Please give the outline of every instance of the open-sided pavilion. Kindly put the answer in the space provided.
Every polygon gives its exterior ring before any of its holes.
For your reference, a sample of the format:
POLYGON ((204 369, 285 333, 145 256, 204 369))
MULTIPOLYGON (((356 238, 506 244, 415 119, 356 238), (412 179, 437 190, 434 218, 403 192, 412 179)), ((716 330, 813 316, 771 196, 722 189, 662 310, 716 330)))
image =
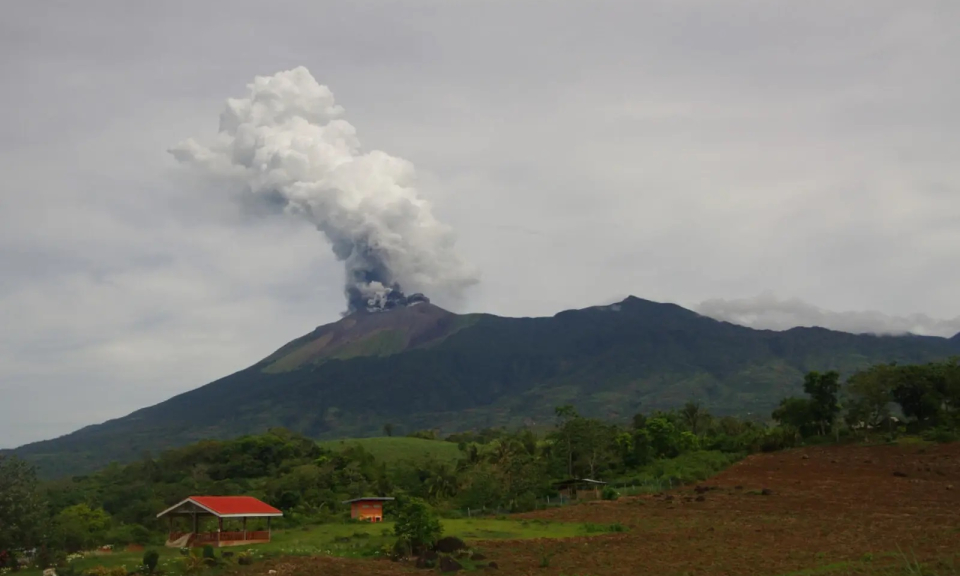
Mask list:
POLYGON ((166 546, 171 547, 188 547, 209 545, 219 547, 266 543, 271 539, 271 518, 284 516, 281 511, 255 498, 248 496, 192 496, 157 514, 158 518, 165 517, 169 518, 169 534, 166 546), (213 532, 200 532, 201 521, 212 517, 217 518, 217 530, 213 532), (247 530, 247 519, 266 519, 266 530, 247 530), (240 530, 224 531, 224 520, 241 523, 240 530), (182 521, 178 527, 177 518, 185 519, 188 526, 184 527, 182 521))

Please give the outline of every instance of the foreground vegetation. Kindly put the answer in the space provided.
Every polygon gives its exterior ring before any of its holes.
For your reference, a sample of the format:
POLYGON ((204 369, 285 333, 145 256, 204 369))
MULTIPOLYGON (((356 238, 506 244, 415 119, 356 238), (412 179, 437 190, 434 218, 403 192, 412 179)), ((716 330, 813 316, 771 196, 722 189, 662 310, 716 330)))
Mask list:
MULTIPOLYGON (((919 434, 928 441, 955 440, 960 420, 960 365, 955 361, 917 366, 879 365, 852 375, 843 386, 837 373, 809 373, 804 380, 805 397, 783 399, 770 424, 730 417, 716 418, 693 401, 674 411, 635 415, 629 427, 580 416, 572 406, 557 406, 555 426, 544 434, 529 430, 485 430, 437 439, 431 430, 408 437, 321 444, 283 429, 229 441, 208 441, 169 451, 126 466, 113 465, 95 474, 39 484, 32 468, 16 458, 0 456, 0 558, 8 568, 18 567, 14 557, 22 549, 39 548, 35 563, 42 567, 64 563, 67 554, 111 544, 119 549, 128 544, 161 545, 165 528, 155 517, 156 512, 192 494, 250 494, 285 510, 276 542, 257 549, 264 553, 370 556, 429 547, 442 533, 472 539, 573 536, 588 531, 619 530, 611 524, 533 525, 495 519, 502 514, 550 509, 561 503, 554 482, 567 478, 593 478, 607 481, 602 498, 614 500, 624 495, 656 492, 710 477, 747 454, 774 451, 801 445, 877 439, 891 441, 905 434, 919 434), (365 495, 395 495, 399 502, 385 513, 399 524, 363 525, 351 522, 341 501, 365 495)), ((117 554, 110 557, 129 563, 137 559, 117 554)))
MULTIPOLYGON (((262 544, 248 550, 241 547, 211 551, 215 560, 209 567, 222 568, 240 565, 239 558, 249 558, 256 561, 276 557, 326 555, 348 558, 385 558, 391 556, 396 540, 394 521, 375 524, 359 522, 330 523, 276 531, 270 544, 262 544)), ((562 538, 607 533, 623 527, 580 523, 484 518, 480 519, 442 519, 443 534, 456 534, 468 543, 480 540, 552 538, 562 538)), ((196 571, 192 557, 177 549, 154 546, 144 551, 119 548, 109 553, 91 553, 83 555, 74 555, 68 564, 69 570, 60 569, 59 574, 84 574, 123 569, 127 571, 144 570, 144 556, 152 552, 157 553, 157 569, 169 576, 175 576, 196 571)), ((21 571, 24 576, 39 574, 39 569, 21 571)))
POLYGON ((358 446, 368 453, 378 462, 390 466, 403 462, 420 463, 434 461, 444 463, 455 464, 461 455, 456 443, 448 442, 437 442, 436 438, 430 439, 415 437, 393 437, 387 436, 344 440, 326 441, 318 443, 321 448, 336 452, 352 447, 358 446))

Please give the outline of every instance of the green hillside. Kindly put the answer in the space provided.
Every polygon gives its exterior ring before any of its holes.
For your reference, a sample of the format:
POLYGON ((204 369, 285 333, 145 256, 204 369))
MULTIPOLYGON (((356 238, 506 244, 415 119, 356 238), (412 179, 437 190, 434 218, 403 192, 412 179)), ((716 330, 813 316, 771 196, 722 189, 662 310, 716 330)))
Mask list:
POLYGON ((457 316, 428 303, 381 313, 351 315, 297 339, 251 367, 122 418, 86 428, 60 438, 21 447, 15 452, 39 464, 48 476, 94 470, 114 460, 131 461, 142 454, 210 438, 230 438, 279 426, 322 440, 380 435, 384 423, 394 423, 399 434, 436 427, 443 434, 481 428, 552 423, 554 406, 573 403, 582 414, 622 421, 635 413, 672 408, 694 399, 715 413, 766 417, 781 398, 800 392, 803 374, 812 370, 838 370, 844 375, 877 362, 913 363, 940 360, 960 353, 960 338, 855 335, 818 328, 796 328, 781 332, 756 330, 711 319, 675 305, 657 303, 631 297, 618 304, 567 311, 545 318, 506 318, 489 315, 457 316))
POLYGON ((380 462, 390 465, 403 461, 416 462, 425 462, 431 460, 454 463, 461 455, 457 445, 450 442, 407 437, 372 437, 367 438, 325 441, 319 442, 321 448, 334 451, 339 451, 350 446, 360 446, 380 462))

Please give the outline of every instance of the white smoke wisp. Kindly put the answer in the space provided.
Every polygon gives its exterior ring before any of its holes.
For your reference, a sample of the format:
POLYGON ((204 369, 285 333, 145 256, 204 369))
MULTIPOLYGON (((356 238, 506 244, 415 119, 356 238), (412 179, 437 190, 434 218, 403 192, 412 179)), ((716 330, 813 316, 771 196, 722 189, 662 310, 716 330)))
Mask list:
POLYGON ((893 316, 874 311, 835 312, 823 309, 796 298, 782 299, 767 291, 754 298, 734 299, 713 299, 705 301, 695 308, 697 312, 709 317, 753 328, 777 330, 783 330, 799 326, 824 328, 846 332, 882 335, 897 335, 910 334, 930 336, 952 337, 960 331, 960 318, 949 320, 937 320, 923 314, 913 314, 906 316, 893 316))
POLYGON ((220 118, 219 132, 211 144, 204 146, 189 138, 169 150, 178 161, 193 166, 204 174, 283 207, 285 212, 305 217, 326 235, 338 260, 345 264, 348 311, 380 306, 385 302, 405 298, 400 290, 443 294, 455 299, 478 280, 478 274, 456 254, 453 231, 434 217, 431 205, 414 189, 415 172, 412 163, 376 150, 363 152, 354 127, 342 118, 344 111, 327 87, 319 84, 305 67, 300 67, 268 77, 256 77, 244 98, 228 99, 220 118))

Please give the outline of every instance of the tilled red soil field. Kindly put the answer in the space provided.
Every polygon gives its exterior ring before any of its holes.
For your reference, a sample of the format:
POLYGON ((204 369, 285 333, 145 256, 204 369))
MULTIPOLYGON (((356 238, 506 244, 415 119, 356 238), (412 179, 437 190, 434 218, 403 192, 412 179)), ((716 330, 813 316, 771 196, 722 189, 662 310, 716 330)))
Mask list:
MULTIPOLYGON (((584 504, 523 515, 527 519, 623 524, 628 532, 560 540, 488 541, 477 544, 500 568, 496 573, 508 575, 633 576, 645 574, 668 575, 778 575, 801 571, 805 574, 877 574, 903 561, 900 551, 923 562, 937 562, 960 554, 960 444, 925 447, 912 446, 836 447, 811 448, 749 457, 695 490, 691 486, 663 495, 584 504)), ((273 562, 279 576, 412 574, 418 572, 398 563, 316 559, 292 559, 273 562)))
POLYGON ((924 448, 891 446, 811 448, 750 457, 702 485, 711 489, 699 494, 692 488, 678 489, 667 495, 581 505, 524 515, 529 518, 602 523, 620 522, 631 530, 626 533, 565 541, 541 542, 543 552, 535 545, 517 546, 508 542, 488 542, 483 545, 508 573, 621 575, 634 574, 775 575, 816 568, 836 567, 836 574, 876 573, 876 566, 898 562, 899 550, 922 561, 938 561, 960 553, 960 444, 924 448), (547 569, 536 569, 544 552, 553 553, 547 569))

